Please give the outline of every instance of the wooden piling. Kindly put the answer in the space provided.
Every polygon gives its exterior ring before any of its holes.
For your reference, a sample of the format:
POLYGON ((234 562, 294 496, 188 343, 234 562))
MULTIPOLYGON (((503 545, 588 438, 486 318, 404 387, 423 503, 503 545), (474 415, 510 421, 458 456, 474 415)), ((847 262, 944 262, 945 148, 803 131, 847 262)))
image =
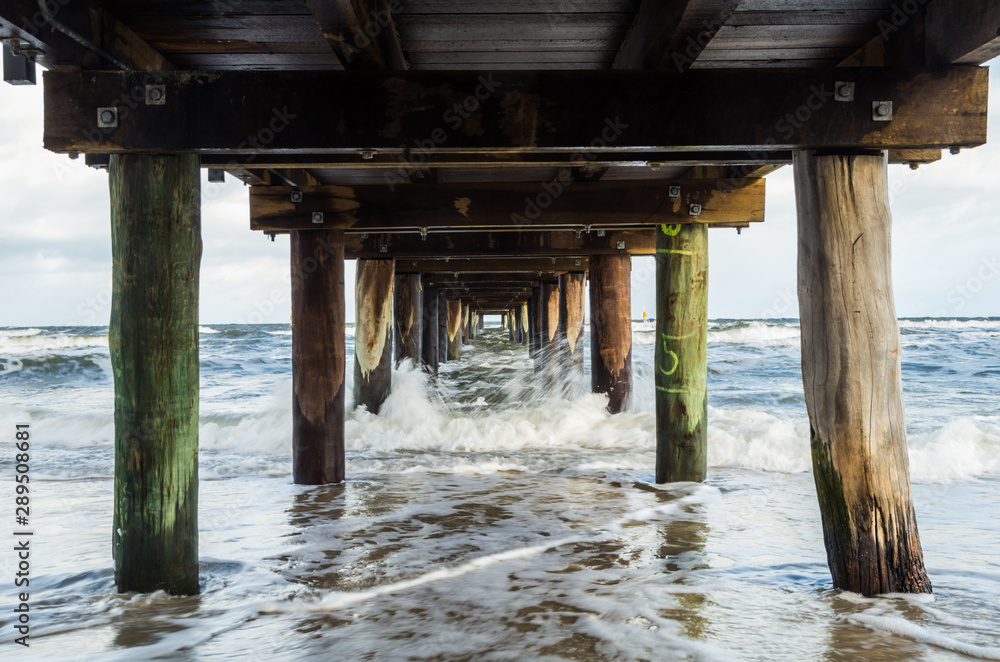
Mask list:
POLYGON ((344 234, 342 230, 302 230, 291 232, 292 371, 293 383, 292 425, 293 483, 313 485, 343 482, 345 475, 344 434, 346 336, 345 331, 344 234))
POLYGON ((433 289, 422 290, 422 311, 421 324, 422 328, 421 365, 425 372, 434 376, 438 375, 438 303, 439 299, 437 291, 433 289))
POLYGON ((657 231, 656 252, 656 336, 654 367, 657 444, 655 482, 705 481, 707 470, 707 310, 708 276, 707 226, 703 224, 663 225, 657 231))
POLYGON ((584 367, 583 338, 585 311, 585 294, 586 272, 571 272, 559 275, 559 327, 560 369, 564 379, 573 379, 583 374, 584 367))
POLYGON ((462 344, 470 344, 472 338, 471 319, 471 314, 470 305, 465 302, 461 302, 461 338, 462 344))
POLYGON ((600 255, 591 257, 589 264, 590 274, 591 346, 591 383, 593 393, 607 393, 609 400, 608 410, 612 413, 619 413, 626 408, 631 389, 631 369, 632 349, 631 345, 630 284, 631 262, 629 255, 600 255))
POLYGON ((802 369, 810 429, 813 466, 828 559, 835 587, 864 594, 931 592, 931 585, 924 567, 910 488, 901 377, 900 336, 893 299, 890 264, 891 222, 885 157, 869 155, 837 156, 797 150, 794 154, 794 174, 798 219, 798 288, 802 341, 802 369))
POLYGON ((416 365, 421 359, 422 316, 420 274, 397 274, 395 278, 393 307, 394 311, 394 335, 395 361, 397 366, 405 360, 410 359, 416 365))
POLYGON ((198 318, 199 270, 201 254, 199 156, 112 155, 109 164, 112 240, 112 303, 109 330, 109 347, 114 380, 115 422, 115 451, 113 549, 115 579, 118 592, 163 590, 174 595, 198 594, 198 506, 199 342, 198 318))
POLYGON ((394 259, 357 259, 355 299, 356 304, 354 382, 354 394, 355 406, 364 406, 372 413, 377 414, 391 390, 392 340, 393 334, 393 303, 394 259))
POLYGON ((449 361, 461 359, 462 329, 462 302, 458 300, 449 300, 447 303, 447 348, 449 361))
POLYGON ((542 362, 545 381, 551 388, 557 387, 560 373, 559 362, 558 330, 559 324, 559 291, 558 282, 542 283, 541 290, 541 350, 540 357, 542 362))
MULTIPOLYGON (((521 336, 520 339, 520 344, 528 346, 529 344, 529 340, 528 336, 530 320, 529 309, 529 305, 526 301, 521 303, 519 311, 519 327, 521 336)), ((529 357, 530 355, 530 346, 529 348, 529 357)))
POLYGON ((444 293, 439 290, 438 295, 438 362, 439 366, 448 361, 448 301, 444 293))

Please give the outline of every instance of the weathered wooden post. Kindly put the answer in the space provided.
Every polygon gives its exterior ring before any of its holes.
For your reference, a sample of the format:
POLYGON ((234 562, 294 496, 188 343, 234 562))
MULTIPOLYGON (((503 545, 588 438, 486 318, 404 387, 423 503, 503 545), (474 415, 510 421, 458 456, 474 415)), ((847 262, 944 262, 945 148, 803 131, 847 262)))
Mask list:
POLYGON ((461 344, 469 344, 471 341, 471 316, 470 305, 463 301, 461 304, 461 344))
POLYGON ((446 296, 443 291, 439 290, 438 293, 438 360, 439 366, 447 362, 448 358, 448 301, 446 296))
POLYGON ((887 167, 884 155, 822 156, 810 151, 794 152, 794 174, 798 220, 798 281, 804 389, 809 418, 813 464, 829 566, 835 587, 869 595, 903 592, 931 592, 931 585, 924 567, 910 488, 901 378, 900 337, 891 284, 891 217, 888 199, 887 167))
POLYGON ((619 255, 598 255, 590 258, 591 364, 591 379, 592 391, 609 395, 608 411, 612 413, 619 413, 626 407, 631 389, 631 350, 630 284, 631 262, 629 254, 619 255))
POLYGON ((506 312, 503 318, 504 319, 505 327, 508 331, 508 340, 512 342, 517 342, 517 336, 516 331, 517 327, 515 314, 513 310, 506 312))
POLYGON ((485 323, 484 316, 477 312, 476 315, 476 328, 479 330, 485 330, 485 323))
POLYGON ((113 551, 116 586, 119 592, 163 590, 174 595, 198 594, 198 507, 199 343, 198 317, 199 271, 201 252, 199 156, 112 155, 109 164, 113 269, 113 289, 109 334, 109 347, 114 379, 115 423, 115 450, 113 551))
POLYGON ((354 392, 355 406, 365 406, 372 413, 377 414, 391 390, 394 259, 358 259, 356 267, 356 283, 355 296, 356 308, 354 382, 354 392))
MULTIPOLYGON (((520 341, 522 345, 529 345, 529 340, 528 336, 530 319, 528 302, 522 302, 520 306, 519 324, 520 334, 520 341)), ((529 357, 530 355, 530 345, 529 347, 529 357)))
POLYGON ((292 426, 293 480, 296 484, 322 484, 343 482, 345 474, 344 431, 346 342, 344 272, 344 234, 342 230, 300 230, 291 232, 292 371, 293 383, 292 426))
POLYGON ((657 230, 656 251, 656 336, 654 369, 657 441, 655 482, 704 481, 707 473, 707 311, 708 275, 707 225, 703 224, 663 225, 657 230))
POLYGON ((533 369, 535 376, 542 372, 543 364, 541 355, 542 347, 542 322, 541 318, 542 312, 542 292, 541 285, 537 285, 532 288, 532 294, 529 309, 529 320, 530 324, 529 337, 529 354, 533 361, 533 369))
POLYGON ((540 355, 545 382, 552 388, 557 387, 560 373, 559 362, 558 328, 559 324, 559 292, 558 281, 541 284, 541 350, 540 355))
POLYGON ((461 336, 462 328, 462 302, 459 300, 449 300, 447 303, 447 341, 448 361, 461 359, 461 348, 462 340, 461 336))
POLYGON ((559 275, 559 338, 561 373, 566 380, 575 378, 583 374, 584 366, 583 344, 582 339, 585 314, 585 294, 586 272, 572 272, 559 275))
POLYGON ((416 365, 421 359, 421 342, 422 326, 421 293, 420 274, 399 274, 395 276, 394 297, 394 308, 395 360, 397 366, 405 360, 410 359, 416 365))
POLYGON ((438 372, 438 304, 439 298, 436 290, 432 289, 422 291, 422 316, 421 320, 422 330, 422 344, 421 363, 425 372, 436 376, 438 372))

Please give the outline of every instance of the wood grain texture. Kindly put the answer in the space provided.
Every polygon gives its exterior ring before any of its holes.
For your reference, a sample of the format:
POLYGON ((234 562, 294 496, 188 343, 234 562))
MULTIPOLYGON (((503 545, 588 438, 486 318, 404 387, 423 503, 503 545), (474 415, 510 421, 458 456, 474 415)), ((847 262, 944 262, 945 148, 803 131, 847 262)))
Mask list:
POLYGON ((292 423, 293 480, 297 484, 312 485, 343 482, 345 475, 344 430, 346 348, 343 231, 296 231, 291 233, 292 371, 293 382, 292 423))
POLYGON ((450 362, 461 359, 461 348, 462 340, 461 336, 462 304, 460 300, 448 300, 446 309, 447 311, 447 357, 450 362))
POLYGON ((438 290, 438 360, 439 366, 449 360, 449 344, 448 340, 449 330, 449 317, 448 300, 443 291, 438 290))
POLYGON ((877 156, 818 156, 810 151, 795 154, 794 171, 798 220, 798 289, 802 336, 802 370, 809 419, 813 464, 828 559, 835 587, 864 594, 931 592, 931 585, 924 567, 910 488, 901 376, 900 336, 891 283, 891 221, 885 160, 877 156))
POLYGON ((152 75, 144 72, 47 71, 44 75, 46 148, 56 152, 103 153, 130 152, 160 153, 215 152, 217 156, 276 152, 293 155, 404 149, 440 154, 471 150, 493 150, 512 153, 576 150, 583 154, 605 150, 642 153, 667 147, 712 150, 759 148, 764 152, 803 148, 937 148, 982 145, 986 139, 988 72, 976 67, 957 66, 929 69, 876 67, 860 68, 693 70, 681 74, 656 71, 521 71, 488 73, 447 71, 365 72, 295 72, 273 71, 156 72, 155 79, 167 86, 170 101, 164 105, 137 104, 120 113, 118 128, 110 132, 96 130, 94 109, 128 97, 152 75), (831 99, 835 81, 854 81, 859 94, 857 103, 838 103, 831 99), (892 99, 895 113, 891 122, 873 122, 870 101, 892 99), (791 131, 783 130, 779 122, 807 108, 809 120, 791 131), (477 104, 466 119, 452 116, 471 97, 477 104), (756 121, 732 121, 733 108, 746 108, 756 121))
POLYGON ((707 474, 707 352, 708 251, 706 226, 686 225, 682 226, 662 226, 657 234, 656 277, 656 333, 654 363, 657 444, 655 479, 657 483, 686 481, 703 482, 707 474))
POLYGON ((586 298, 586 272, 572 272, 559 275, 560 300, 559 305, 559 333, 561 370, 565 379, 573 379, 583 374, 584 366, 584 348, 582 340, 584 329, 586 298))
POLYGON ((399 274, 395 276, 394 297, 394 341, 396 366, 408 359, 416 365, 421 361, 422 336, 422 319, 421 278, 420 274, 399 274))
POLYGON ((355 298, 356 306, 354 380, 354 396, 355 406, 365 406, 369 412, 377 414, 391 390, 392 345, 393 331, 393 299, 394 265, 391 259, 373 260, 357 260, 355 298))
POLYGON ((619 413, 627 407, 632 385, 631 372, 632 359, 631 298, 630 288, 631 262, 630 255, 615 256, 591 256, 589 270, 590 284, 591 346, 591 384, 593 393, 606 393, 609 398, 608 410, 612 413, 619 413))
POLYGON ((431 288, 421 290, 422 307, 421 325, 422 329, 421 334, 421 365, 424 371, 433 376, 438 374, 438 292, 431 288))
POLYGON ((113 156, 109 166, 112 242, 112 305, 109 329, 109 351, 114 379, 115 433, 114 519, 112 541, 116 585, 118 592, 163 590, 176 596, 199 593, 198 565, 199 267, 202 252, 198 156, 113 156))

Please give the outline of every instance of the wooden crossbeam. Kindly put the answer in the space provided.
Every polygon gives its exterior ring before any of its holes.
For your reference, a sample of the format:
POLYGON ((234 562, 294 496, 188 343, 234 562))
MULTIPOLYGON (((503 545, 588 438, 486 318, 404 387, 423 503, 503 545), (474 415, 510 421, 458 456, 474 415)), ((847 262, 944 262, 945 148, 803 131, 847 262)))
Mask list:
POLYGON ((675 182, 573 182, 568 176, 547 182, 503 184, 435 184, 400 186, 393 189, 381 185, 290 187, 252 187, 250 194, 251 229, 266 231, 321 228, 365 230, 437 228, 503 228, 515 230, 564 226, 579 228, 589 225, 616 226, 647 226, 682 223, 743 223, 764 221, 764 179, 730 180, 679 180, 675 182))
POLYGON ((685 0, 666 2, 659 0, 645 0, 641 5, 629 32, 613 63, 614 69, 669 69, 677 71, 687 71, 724 22, 739 4, 741 0, 685 0))
POLYGON ((345 241, 345 254, 348 259, 394 257, 398 260, 407 258, 462 257, 492 257, 498 255, 513 255, 523 257, 582 257, 591 255, 627 253, 633 255, 655 255, 655 227, 641 230, 603 230, 593 229, 589 232, 547 231, 453 233, 430 233, 423 239, 417 234, 391 234, 347 235, 345 241))
POLYGON ((804 148, 873 149, 972 146, 986 142, 987 70, 968 66, 937 69, 871 68, 694 70, 680 74, 656 71, 408 72, 238 71, 216 72, 162 72, 156 82, 166 85, 167 99, 163 105, 123 102, 148 81, 145 75, 127 72, 51 71, 45 73, 45 147, 56 152, 252 153, 274 151, 292 154, 357 153, 360 161, 373 150, 409 148, 411 156, 426 152, 565 150, 578 153, 581 163, 600 151, 645 151, 669 147, 708 150, 748 149, 759 152, 804 148), (97 108, 118 106, 118 127, 97 127, 97 108), (835 82, 855 82, 854 101, 834 101, 835 82), (893 102, 892 121, 875 121, 872 104, 876 101, 893 102))
POLYGON ((48 69, 77 68, 93 69, 110 68, 141 70, 171 70, 175 67, 128 27, 91 0, 80 0, 39 3, 35 0, 5 0, 0 6, 0 32, 5 38, 16 37, 22 42, 21 46, 34 57, 37 62, 48 69))
POLYGON ((495 258, 444 259, 412 259, 396 260, 395 267, 396 273, 434 273, 467 274, 500 272, 507 273, 518 272, 532 274, 539 278, 550 278, 561 272, 586 270, 590 262, 585 258, 535 258, 501 257, 495 258))
POLYGON ((396 0, 390 3, 385 0, 306 0, 307 5, 315 18, 325 37, 346 70, 383 70, 388 69, 401 70, 407 68, 398 33, 392 16, 390 4, 399 4, 396 0))

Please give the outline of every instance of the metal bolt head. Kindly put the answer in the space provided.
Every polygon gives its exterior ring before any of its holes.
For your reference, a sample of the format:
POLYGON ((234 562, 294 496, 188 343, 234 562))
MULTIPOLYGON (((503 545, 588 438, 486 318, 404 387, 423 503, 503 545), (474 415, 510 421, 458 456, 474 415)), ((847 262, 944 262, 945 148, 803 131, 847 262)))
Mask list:
POLYGON ((606 233, 605 234, 605 230, 602 229, 597 231, 597 236, 600 237, 604 237, 606 233))
POLYGON ((323 224, 324 220, 324 212, 312 212, 311 219, 313 224, 323 224))
POLYGON ((681 195, 681 185, 670 185, 668 188, 668 197, 673 198, 679 198, 681 195))
POLYGON ((854 82, 837 81, 834 86, 835 88, 834 99, 837 101, 846 102, 850 102, 854 100, 855 84, 854 82))
POLYGON ((146 105, 164 105, 166 100, 166 90, 165 85, 147 84, 145 87, 145 101, 146 105))
POLYGON ((625 248, 625 241, 617 241, 616 244, 616 248, 619 250, 624 250, 625 248))
POLYGON ((574 260, 574 266, 582 266, 582 260, 578 259, 574 260))
POLYGON ((371 150, 362 150, 361 155, 362 159, 367 160, 372 160, 375 154, 375 152, 371 150))
POLYGON ((872 101, 872 117, 873 121, 891 121, 893 116, 893 109, 891 101, 872 101))
POLYGON ((384 244, 380 245, 379 246, 379 252, 382 253, 387 253, 388 251, 388 246, 384 244))
POLYGON ((118 128, 118 112, 116 107, 104 107, 97 109, 97 124, 98 128, 118 128))
POLYGON ((702 212, 702 205, 698 204, 691 204, 689 208, 689 216, 695 217, 700 216, 702 212))
POLYGON ((290 199, 292 203, 301 203, 303 199, 303 195, 302 191, 297 190, 293 190, 290 195, 290 199))

